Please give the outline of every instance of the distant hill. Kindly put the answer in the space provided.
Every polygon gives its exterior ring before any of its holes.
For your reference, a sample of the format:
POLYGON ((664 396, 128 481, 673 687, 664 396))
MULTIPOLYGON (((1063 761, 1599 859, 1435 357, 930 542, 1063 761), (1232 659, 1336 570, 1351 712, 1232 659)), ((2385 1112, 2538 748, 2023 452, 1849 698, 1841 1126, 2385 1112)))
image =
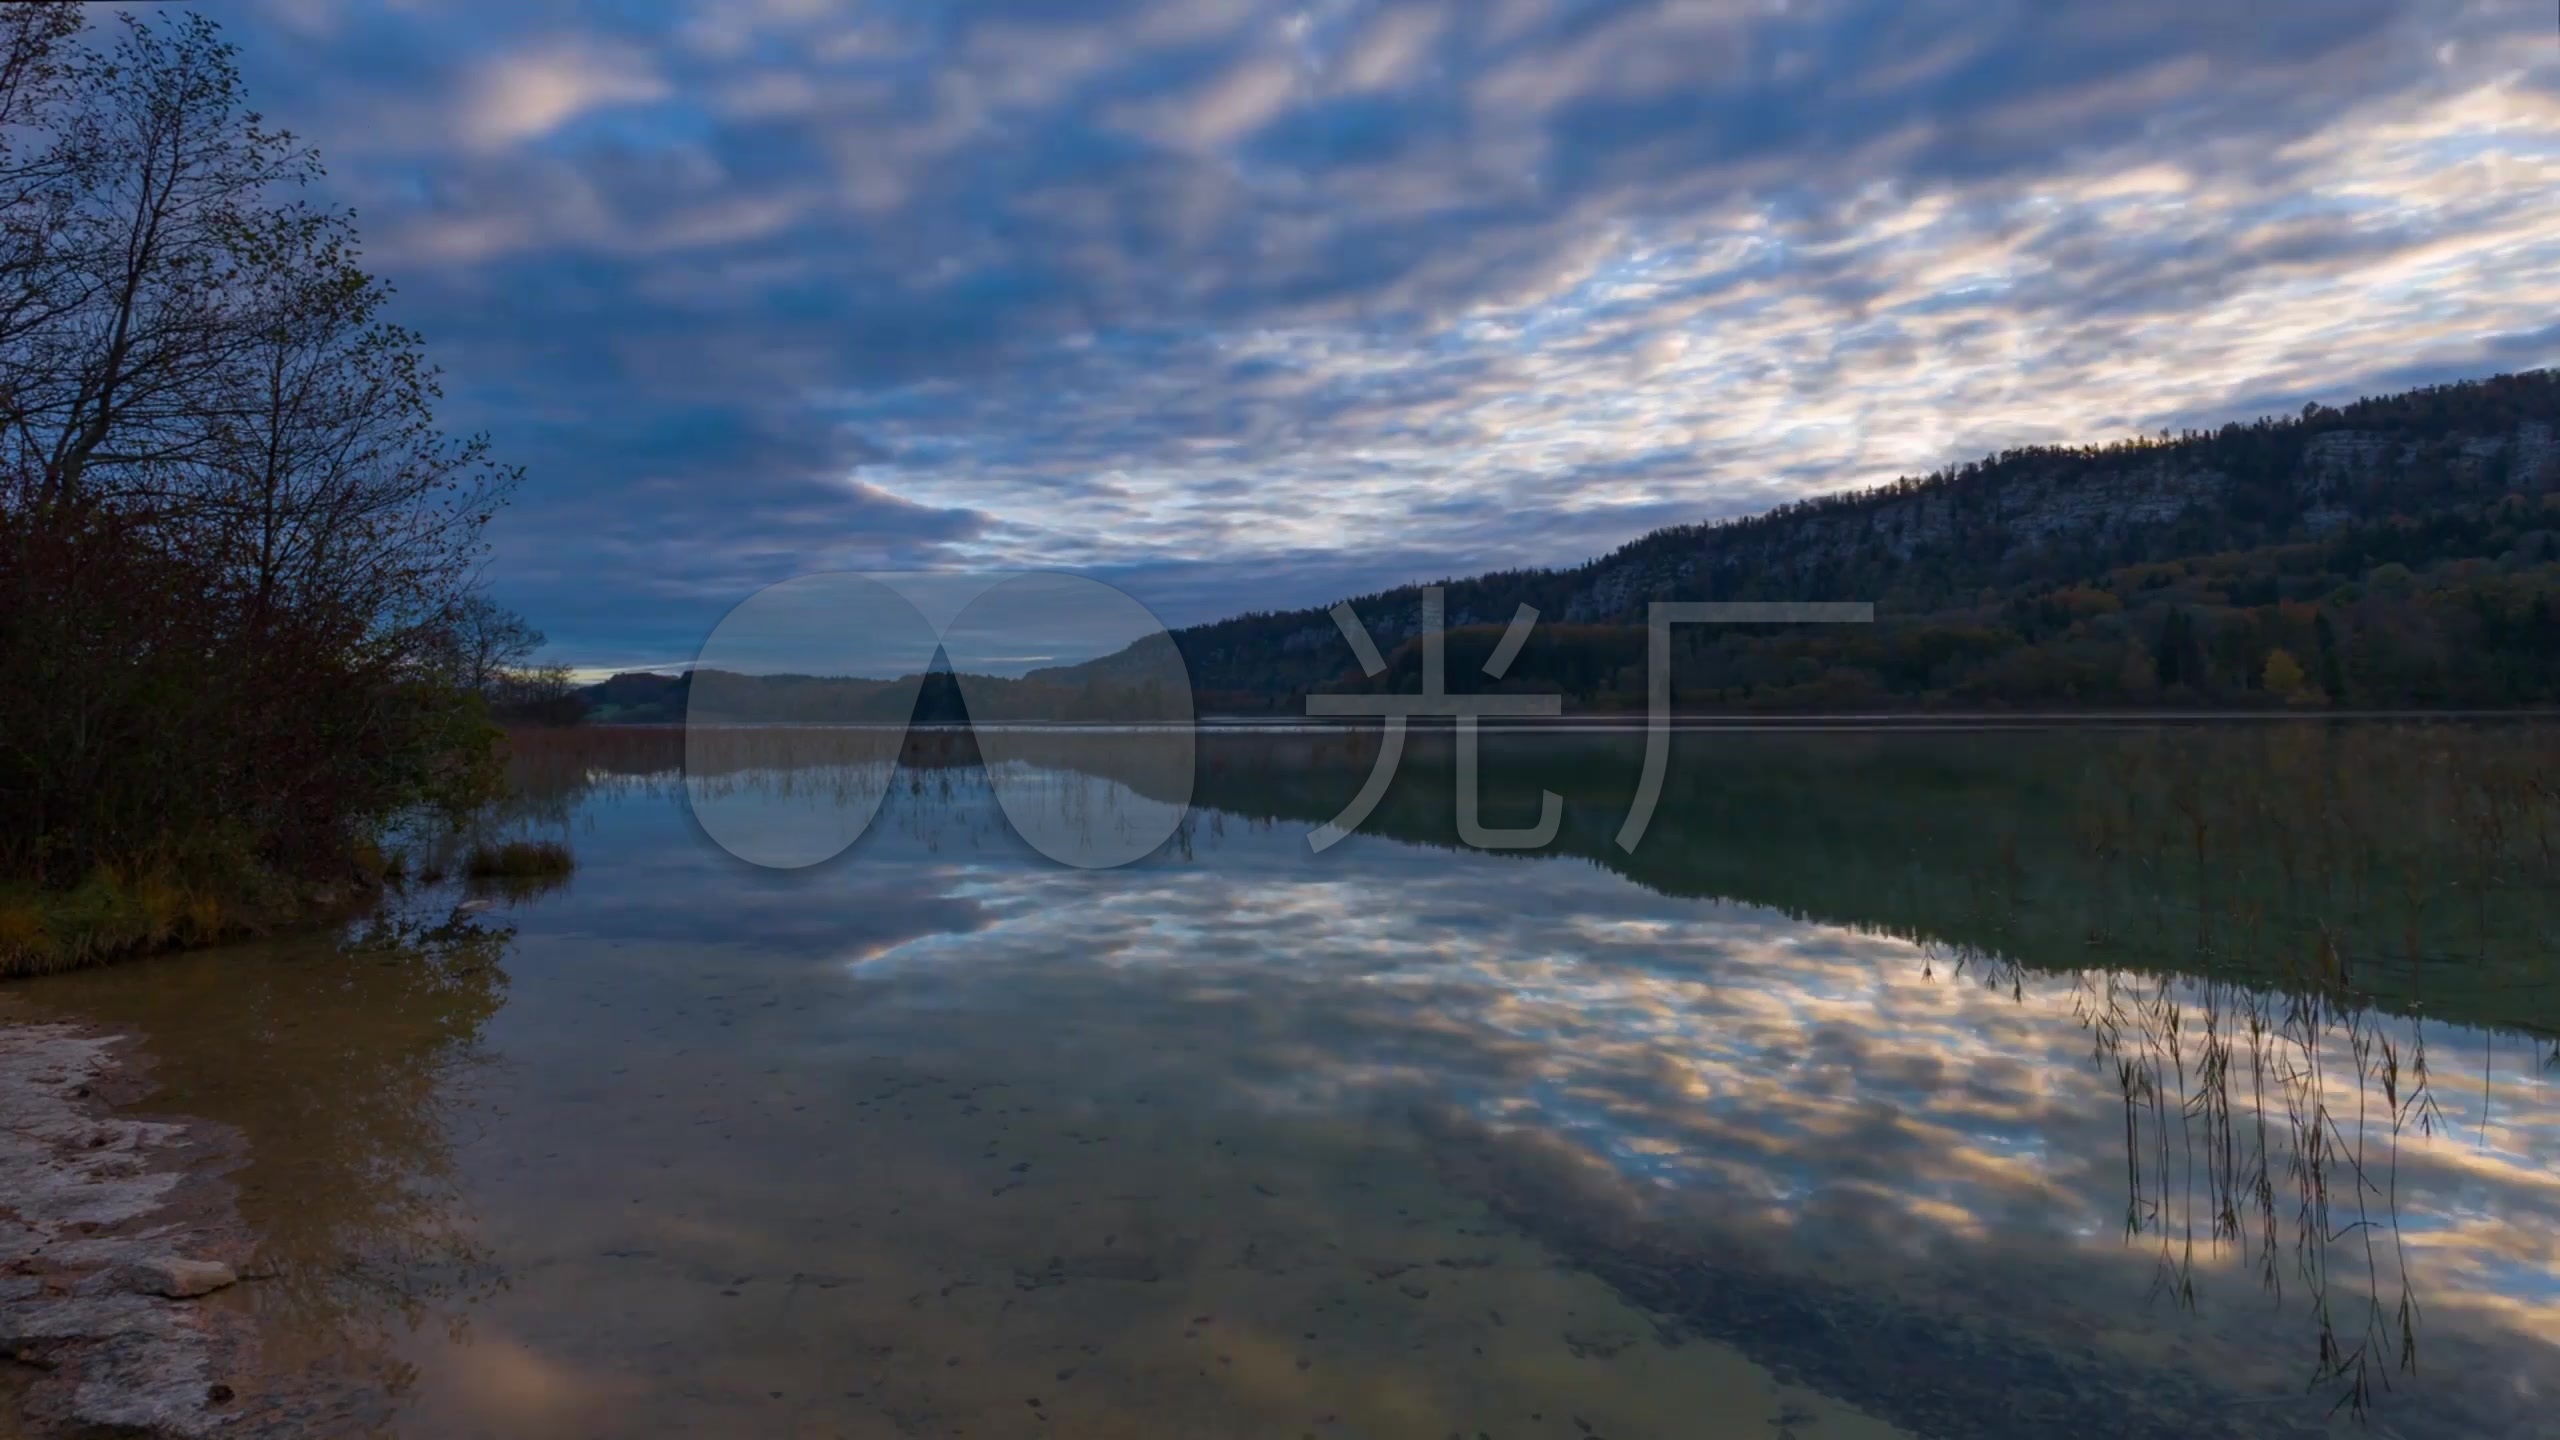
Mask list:
POLYGON ((699 670, 667 675, 644 672, 626 672, 585 688, 591 719, 607 723, 671 723, 685 720, 697 694, 702 695, 706 716, 746 723, 896 724, 914 719, 927 723, 964 723, 968 713, 948 672, 883 679, 778 674, 749 676, 723 670, 699 670))
POLYGON ((578 693, 587 702, 587 717, 591 722, 618 723, 674 723, 683 721, 691 678, 689 672, 670 675, 647 672, 624 672, 584 687, 578 693))
MULTIPOLYGON (((2560 702, 2560 375, 2544 371, 2430 388, 2184 435, 2010 451, 1920 478, 1794 503, 1742 520, 1664 528, 1578 568, 1494 573, 1447 583, 1450 687, 1564 693, 1572 709, 1642 704, 1645 606, 1652 600, 1872 600, 1876 626, 1750 627, 1679 636, 1674 695, 1683 706, 1776 708, 1923 705, 2504 705, 2560 702), (1501 685, 1486 686, 1478 668, 1520 604, 1537 607, 1542 621, 1501 685)), ((1408 586, 1350 602, 1391 662, 1382 677, 1365 681, 1325 609, 1246 614, 1174 634, 1204 711, 1298 711, 1307 692, 1416 689, 1420 586, 1408 586)), ((1124 662, 1112 657, 1029 676, 1060 685, 1113 675, 1124 662)))
MULTIPOLYGON (((1784 709, 1935 706, 2503 706, 2560 704, 2560 373, 2540 371, 2435 387, 2204 431, 2075 447, 2028 447, 1877 487, 1796 502, 1750 518, 1661 529, 1577 568, 1499 572, 1446 582, 1449 689, 1561 693, 1575 711, 1640 707, 1646 693, 1644 617, 1652 600, 1872 600, 1876 625, 1683 630, 1675 639, 1674 698, 1684 708, 1784 709), (1542 618, 1501 683, 1486 682, 1479 669, 1520 604, 1542 618)), ((1381 677, 1364 678, 1326 609, 1249 613, 1173 634, 1202 713, 1301 713, 1307 693, 1419 688, 1419 584, 1350 601, 1390 663, 1381 677)), ((1161 652, 1133 650, 1004 682, 971 676, 966 684, 1017 714, 1056 713, 1067 694, 1114 694, 1162 663, 1161 652)), ((772 718, 902 717, 920 682, 764 677, 772 718)), ((601 721, 680 720, 689 701, 690 677, 625 674, 584 691, 601 721)))
POLYGON ((1160 685, 1119 686, 1106 677, 1082 677, 1070 683, 1050 683, 936 671, 890 679, 783 674, 757 675, 706 669, 669 675, 630 671, 580 689, 591 722, 623 724, 679 723, 691 718, 747 724, 967 724, 973 716, 987 721, 1172 721, 1190 716, 1160 685))

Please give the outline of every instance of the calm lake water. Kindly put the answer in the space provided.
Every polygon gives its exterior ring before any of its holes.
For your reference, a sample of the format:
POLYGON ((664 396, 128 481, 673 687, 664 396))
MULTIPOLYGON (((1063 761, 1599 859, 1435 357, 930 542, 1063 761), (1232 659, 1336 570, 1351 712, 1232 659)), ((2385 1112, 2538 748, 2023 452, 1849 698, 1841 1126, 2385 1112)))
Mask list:
POLYGON ((239 1126, 251 1153, 235 1180, 275 1275, 223 1295, 264 1322, 268 1378, 243 1389, 250 1431, 403 1435, 1642 1437, 2549 1435, 2560 1433, 2560 943, 2550 731, 2296 726, 2244 731, 1686 736, 1638 851, 1617 849, 1642 737, 1507 737, 1487 757, 1487 822, 1527 824, 1544 789, 1563 797, 1563 831, 1539 853, 1481 853, 1455 844, 1451 756, 1426 738, 1364 831, 1318 855, 1306 838, 1360 788, 1375 742, 1345 735, 1210 736, 1179 833, 1136 865, 1088 872, 1046 860, 1016 833, 1023 814, 1141 830, 1179 803, 1141 735, 1032 747, 989 771, 945 738, 878 772, 770 747, 683 779, 671 731, 543 738, 522 761, 529 797, 496 827, 569 840, 581 866, 568 885, 457 914, 455 887, 419 887, 368 931, 169 958, 11 987, 19 1009, 127 1026, 146 1038, 162 1109, 239 1126), (711 843, 692 800, 803 835, 885 782, 883 805, 847 855, 794 873, 756 868, 711 843))

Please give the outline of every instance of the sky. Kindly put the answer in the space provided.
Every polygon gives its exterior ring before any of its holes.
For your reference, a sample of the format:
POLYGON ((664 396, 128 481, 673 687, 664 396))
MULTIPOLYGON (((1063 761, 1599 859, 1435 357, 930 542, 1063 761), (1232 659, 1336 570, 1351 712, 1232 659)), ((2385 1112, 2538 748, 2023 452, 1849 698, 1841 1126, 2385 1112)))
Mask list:
POLYGON ((2560 361, 2560 22, 2550 0, 1317 0, 244 0, 219 8, 262 110, 312 143, 445 378, 447 424, 486 432, 528 480, 492 530, 489 588, 550 635, 546 658, 590 671, 688 664, 727 612, 763 587, 814 571, 1073 570, 1128 591, 1172 626, 1495 568, 1577 564, 1657 526, 1737 515, 2026 443, 2114 438, 2560 361))

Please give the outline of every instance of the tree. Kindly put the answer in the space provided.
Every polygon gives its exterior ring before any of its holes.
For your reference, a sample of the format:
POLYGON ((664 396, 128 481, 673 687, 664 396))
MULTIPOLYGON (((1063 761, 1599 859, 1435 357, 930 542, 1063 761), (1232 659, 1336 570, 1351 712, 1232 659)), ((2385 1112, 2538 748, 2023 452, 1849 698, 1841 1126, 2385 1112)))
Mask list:
POLYGON ((2119 686, 2128 698, 2140 700, 2153 698, 2160 687, 2160 675, 2151 655, 2138 640, 2128 642, 2118 677, 2119 686))
POLYGON ((355 266, 352 226, 345 216, 293 206, 262 214, 237 240, 243 295, 237 317, 250 330, 236 364, 208 378, 196 456, 187 468, 189 529, 197 541, 225 553, 252 589, 260 610, 323 604, 365 609, 386 619, 386 639, 431 648, 438 628, 455 619, 454 596, 463 591, 478 553, 477 533, 520 477, 490 461, 485 436, 452 441, 435 428, 431 409, 441 390, 414 334, 379 318, 390 290, 355 266))
POLYGON ((2321 686, 2333 704, 2344 704, 2348 697, 2343 665, 2339 653, 2334 626, 2324 610, 2315 617, 2314 630, 2321 686))
POLYGON ((545 636, 521 616, 475 594, 457 604, 446 630, 451 642, 447 660, 455 686, 482 698, 492 715, 503 720, 536 724, 573 724, 585 717, 586 706, 565 666, 531 664, 532 656, 545 644, 545 636))
POLYGON ((0 600, 0 665, 13 679, 0 698, 0 870, 69 885, 101 865, 125 870, 211 855, 290 876, 343 865, 369 827, 409 806, 469 804, 491 777, 485 704, 448 663, 461 650, 522 662, 490 633, 466 644, 457 633, 484 609, 471 592, 484 526, 520 475, 490 461, 485 438, 448 439, 432 420, 438 383, 414 336, 382 318, 388 289, 359 268, 352 218, 296 194, 318 171, 317 157, 248 109, 233 50, 209 19, 117 17, 109 44, 91 44, 80 6, 38 3, 0 9, 0 600))
POLYGON ((498 719, 517 724, 556 726, 575 725, 585 719, 590 706, 566 666, 550 665, 514 670, 504 676, 489 699, 491 713, 498 719))
POLYGON ((2263 668, 2263 686, 2269 692, 2290 701, 2301 698, 2305 691, 2306 676, 2299 662, 2286 650, 2278 647, 2268 655, 2263 668))
POLYGON ((242 320, 244 245, 277 204, 270 196, 306 183, 319 173, 316 158, 245 107, 233 52, 210 19, 186 14, 159 24, 124 15, 122 36, 103 54, 80 46, 55 47, 62 83, 27 120, 50 136, 40 165, 49 178, 29 216, 29 236, 12 289, 44 298, 0 357, 0 397, 20 473, 39 475, 49 494, 75 494, 95 484, 148 496, 168 481, 163 469, 196 458, 216 374, 241 360, 256 331, 242 320))
MULTIPOLYGON (((62 282, 68 271, 58 260, 73 189, 71 170, 79 148, 52 135, 47 125, 67 112, 71 53, 66 43, 85 23, 76 3, 16 4, 0 9, 0 273, 12 282, 0 291, 0 353, 31 332, 58 318, 75 296, 62 282)), ((11 391, 0 387, 0 414, 11 408, 11 391)))
POLYGON ((445 661, 455 684, 470 693, 493 697, 512 674, 522 670, 535 652, 545 643, 546 637, 518 614, 475 594, 464 597, 454 604, 444 631, 448 644, 445 661))
POLYGON ((2208 666, 2204 649, 2191 618, 2185 609, 2172 608, 2164 621, 2157 653, 2157 672, 2162 688, 2184 687, 2201 690, 2208 681, 2208 666))

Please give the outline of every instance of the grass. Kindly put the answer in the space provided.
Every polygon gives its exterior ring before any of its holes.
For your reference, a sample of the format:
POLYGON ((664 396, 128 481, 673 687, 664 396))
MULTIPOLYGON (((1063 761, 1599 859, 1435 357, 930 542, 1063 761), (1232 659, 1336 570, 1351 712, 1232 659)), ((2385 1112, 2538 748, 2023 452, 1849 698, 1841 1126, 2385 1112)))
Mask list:
MULTIPOLYGON (((464 834, 448 834, 420 843, 391 843, 391 837, 362 836, 350 841, 341 863, 320 867, 325 873, 288 877, 263 864, 236 837, 174 844, 139 862, 99 866, 74 886, 11 875, 16 857, 0 857, 0 980, 58 972, 173 950, 225 943, 349 913, 349 904, 413 885, 435 887, 455 877, 521 898, 563 884, 576 866, 569 847, 553 840, 464 843, 464 834)), ((533 730, 510 736, 538 772, 548 767, 556 779, 593 762, 555 735, 533 730)), ((680 756, 682 733, 641 735, 623 747, 633 768, 644 768, 674 741, 680 756)))
MULTIPOLYGON (((450 862, 438 853, 414 856, 367 841, 354 846, 346 872, 336 880, 295 883, 237 856, 199 855, 192 865, 101 866, 69 889, 0 880, 0 979, 47 974, 176 949, 205 946, 261 935, 308 920, 345 912, 347 904, 378 894, 384 885, 439 884, 450 862)), ((475 844, 458 865, 464 878, 522 897, 561 884, 575 864, 568 847, 552 840, 475 844)))
POLYGON ((308 908, 318 897, 296 895, 269 876, 240 873, 219 884, 184 878, 165 866, 134 870, 102 866, 74 888, 40 889, 24 885, 0 886, 0 978, 50 973, 177 947, 209 944, 263 932, 308 908))

